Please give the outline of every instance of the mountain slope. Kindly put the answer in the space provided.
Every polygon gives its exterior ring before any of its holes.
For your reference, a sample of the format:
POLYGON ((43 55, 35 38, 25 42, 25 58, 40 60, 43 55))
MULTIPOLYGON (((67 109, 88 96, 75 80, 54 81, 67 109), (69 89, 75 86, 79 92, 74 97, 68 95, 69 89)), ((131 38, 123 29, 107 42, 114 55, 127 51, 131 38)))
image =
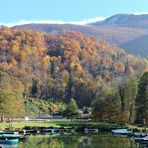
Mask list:
POLYGON ((110 26, 112 25, 106 26, 101 26, 97 27, 91 26, 78 25, 66 24, 27 24, 25 25, 16 26, 13 28, 22 29, 30 29, 36 31, 38 31, 46 33, 56 32, 63 31, 72 31, 81 32, 87 35, 89 35, 99 39, 102 39, 112 44, 117 44, 119 45, 128 41, 139 37, 144 35, 148 33, 148 30, 142 29, 136 29, 136 30, 131 28, 125 27, 115 26, 117 25, 110 26))
MULTIPOLYGON (((118 43, 120 47, 126 50, 126 52, 133 54, 142 56, 143 57, 148 57, 148 50, 147 45, 148 39, 147 35, 148 25, 148 14, 135 15, 133 14, 120 14, 109 17, 105 20, 100 22, 100 21, 93 23, 89 24, 92 26, 98 27, 99 28, 102 26, 107 28, 111 27, 114 30, 116 30, 116 27, 121 27, 122 29, 126 27, 128 28, 132 28, 136 35, 134 39, 132 36, 129 36, 130 33, 126 28, 124 31, 124 32, 126 35, 124 35, 124 38, 128 39, 129 38, 125 36, 127 35, 131 39, 129 40, 125 40, 127 41, 123 43, 123 42, 118 43), (139 36, 136 32, 137 29, 144 29, 145 34, 139 36)), ((116 38, 117 37, 114 32, 115 37, 113 35, 113 38, 116 38)), ((118 35, 119 38, 122 39, 121 36, 122 35, 118 35)), ((116 41, 115 41, 116 43, 118 42, 116 41)))
POLYGON ((118 15, 114 15, 108 18, 103 21, 99 21, 94 23, 89 24, 94 26, 107 25, 118 25, 126 27, 130 27, 132 28, 134 27, 139 28, 143 28, 148 29, 148 14, 135 15, 133 14, 116 14, 118 15))
POLYGON ((130 41, 120 45, 120 47, 126 49, 124 50, 129 52, 129 53, 141 56, 146 57, 148 58, 148 35, 145 35, 141 37, 130 41))

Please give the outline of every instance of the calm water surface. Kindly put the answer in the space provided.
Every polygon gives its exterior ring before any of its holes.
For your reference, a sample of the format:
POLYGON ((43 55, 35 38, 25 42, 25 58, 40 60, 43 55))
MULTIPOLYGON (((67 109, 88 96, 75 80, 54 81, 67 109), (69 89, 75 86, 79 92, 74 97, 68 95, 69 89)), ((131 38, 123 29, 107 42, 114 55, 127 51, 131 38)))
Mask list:
POLYGON ((30 136, 28 141, 19 144, 19 148, 136 148, 136 146, 133 140, 129 138, 119 137, 113 137, 112 135, 106 134, 91 135, 87 134, 82 135, 82 134, 71 134, 67 135, 50 135, 30 136))
POLYGON ((11 148, 15 147, 16 148, 136 148, 136 146, 133 140, 129 138, 121 137, 114 137, 109 134, 99 134, 95 135, 83 134, 85 135, 79 134, 68 134, 66 135, 42 135, 30 136, 28 140, 26 142, 20 143, 17 145, 11 146, 11 148))

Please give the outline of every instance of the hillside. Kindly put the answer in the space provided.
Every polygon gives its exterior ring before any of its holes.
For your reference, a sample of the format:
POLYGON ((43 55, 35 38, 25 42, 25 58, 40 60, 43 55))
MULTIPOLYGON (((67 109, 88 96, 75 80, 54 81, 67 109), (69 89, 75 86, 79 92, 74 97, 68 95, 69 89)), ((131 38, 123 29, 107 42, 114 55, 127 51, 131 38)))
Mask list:
POLYGON ((36 31, 38 31, 46 33, 58 32, 67 31, 72 31, 81 32, 87 35, 93 36, 94 37, 98 39, 102 39, 112 44, 117 44, 119 45, 128 41, 132 39, 134 39, 140 36, 142 36, 148 33, 148 31, 144 29, 135 29, 137 30, 130 28, 126 27, 122 27, 113 25, 114 26, 109 25, 107 26, 103 26, 103 25, 98 27, 94 26, 75 25, 70 24, 29 24, 25 25, 16 26, 13 28, 22 29, 30 29, 36 31))
POLYGON ((90 25, 94 26, 107 25, 117 25, 121 26, 135 28, 133 27, 137 28, 141 28, 148 29, 148 14, 134 15, 136 14, 116 14, 118 15, 114 15, 108 18, 103 21, 100 21, 89 24, 90 25))
POLYGON ((121 49, 114 46, 110 46, 105 42, 85 35, 81 33, 75 32, 63 32, 45 35, 41 33, 28 30, 10 29, 6 27, 0 28, 0 70, 3 75, 11 78, 10 80, 12 87, 14 82, 11 82, 12 77, 15 81, 17 80, 22 89, 23 98, 26 99, 28 96, 43 99, 61 100, 65 102, 69 101, 71 98, 75 98, 79 106, 90 105, 92 101, 99 89, 105 89, 113 86, 119 78, 126 76, 126 77, 130 77, 138 74, 148 67, 147 61, 127 54, 121 49))
MULTIPOLYGON (((99 28, 102 26, 106 28, 111 28, 114 30, 116 30, 116 26, 117 28, 119 27, 123 29, 123 28, 131 28, 134 30, 135 30, 135 38, 134 38, 128 34, 130 34, 127 29, 124 30, 124 32, 126 35, 124 35, 124 39, 128 39, 129 38, 125 36, 128 35, 130 39, 123 43, 124 42, 120 43, 122 42, 119 43, 115 41, 114 43, 118 43, 118 45, 122 48, 123 48, 129 53, 140 56, 144 57, 148 57, 147 40, 148 42, 147 38, 148 20, 148 14, 135 15, 133 14, 117 14, 119 15, 115 15, 108 18, 103 21, 100 21, 89 24, 90 26, 94 26, 99 28), (143 36, 137 34, 136 32, 137 28, 139 30, 144 29, 145 34, 141 35, 143 36)), ((118 36, 122 41, 121 36, 122 35, 115 35, 115 37, 113 35, 113 39, 116 38, 118 36)), ((118 28, 117 30, 119 31, 118 28)), ((113 34, 115 34, 114 32, 113 34)))
POLYGON ((143 57, 148 57, 148 53, 147 55, 148 49, 148 35, 144 35, 144 36, 137 38, 122 44, 119 46, 125 49, 125 51, 129 51, 127 52, 137 55, 141 55, 143 57))

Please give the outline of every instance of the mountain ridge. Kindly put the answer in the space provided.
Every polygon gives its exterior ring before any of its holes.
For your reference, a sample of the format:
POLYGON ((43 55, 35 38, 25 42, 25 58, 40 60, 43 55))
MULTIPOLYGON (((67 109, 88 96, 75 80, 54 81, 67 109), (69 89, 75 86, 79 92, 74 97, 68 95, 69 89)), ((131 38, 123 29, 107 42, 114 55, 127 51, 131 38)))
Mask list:
POLYGON ((114 15, 110 17, 109 17, 102 21, 99 21, 89 24, 94 26, 105 25, 112 25, 114 24, 124 26, 131 27, 142 28, 146 28, 147 30, 148 26, 147 27, 148 23, 148 14, 134 15, 136 14, 118 14, 114 15))

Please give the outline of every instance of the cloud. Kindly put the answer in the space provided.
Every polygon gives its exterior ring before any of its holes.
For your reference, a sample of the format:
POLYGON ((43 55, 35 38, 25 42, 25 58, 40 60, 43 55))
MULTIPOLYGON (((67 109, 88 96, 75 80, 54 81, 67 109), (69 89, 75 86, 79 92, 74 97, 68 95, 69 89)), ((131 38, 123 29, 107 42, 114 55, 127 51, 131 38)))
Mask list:
POLYGON ((67 22, 60 20, 23 20, 15 22, 5 23, 0 23, 0 25, 9 26, 7 27, 12 27, 18 25, 28 24, 33 23, 48 24, 71 24, 82 25, 86 25, 86 24, 98 21, 101 21, 105 19, 104 17, 95 17, 97 18, 85 19, 81 21, 71 21, 67 22))
MULTIPOLYGON (((80 25, 84 25, 95 22, 100 21, 102 21, 106 19, 108 17, 97 17, 95 18, 85 19, 81 21, 70 21, 68 22, 60 20, 22 20, 13 22, 3 23, 0 22, 0 25, 2 25, 6 26, 11 27, 19 25, 34 23, 47 24, 73 24, 80 25)), ((132 13, 130 14, 139 15, 148 14, 148 12, 138 12, 134 13, 132 13)))
POLYGON ((80 25, 84 25, 95 22, 100 21, 102 21, 106 19, 105 17, 95 17, 97 18, 86 19, 79 22, 70 22, 73 23, 80 25))
POLYGON ((148 12, 139 12, 135 13, 132 14, 136 15, 141 15, 148 14, 148 12))

